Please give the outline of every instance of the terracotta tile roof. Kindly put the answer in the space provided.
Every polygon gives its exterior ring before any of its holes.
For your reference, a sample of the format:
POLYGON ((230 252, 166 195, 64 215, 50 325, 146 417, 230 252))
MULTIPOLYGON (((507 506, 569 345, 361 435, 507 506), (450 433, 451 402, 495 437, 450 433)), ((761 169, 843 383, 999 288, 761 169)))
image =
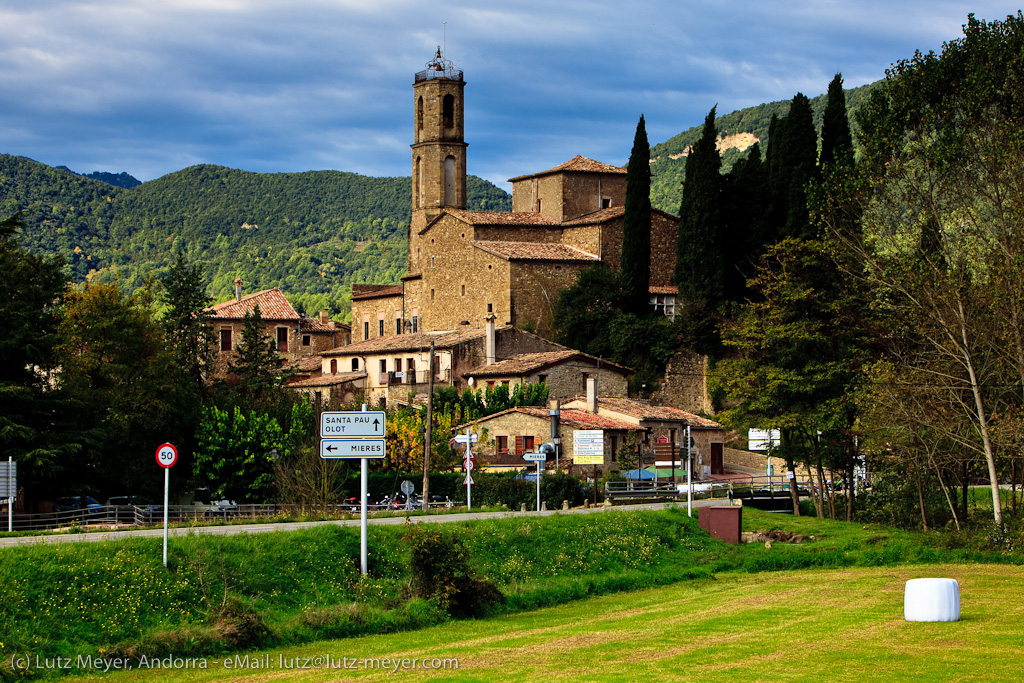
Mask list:
POLYGON ((650 294, 678 294, 679 290, 677 286, 650 286, 648 289, 650 294))
POLYGON ((538 213, 526 212, 495 212, 473 211, 458 209, 446 209, 445 212, 467 223, 474 225, 501 225, 553 227, 557 227, 559 223, 538 213))
POLYGON ((385 286, 373 286, 377 288, 369 291, 353 292, 351 296, 351 300, 363 300, 401 295, 405 292, 403 285, 387 285, 385 286))
POLYGON ((334 375, 325 375, 301 380, 287 384, 285 388, 311 388, 335 386, 367 377, 365 372, 350 372, 348 373, 341 373, 334 375))
POLYGON ((572 226, 596 224, 602 223, 620 217, 624 215, 624 207, 618 206, 599 210, 570 219, 563 222, 559 225, 566 226, 572 226))
MULTIPOLYGON (((371 339, 322 352, 322 357, 337 357, 401 351, 414 351, 428 349, 432 339, 436 349, 447 349, 468 341, 483 338, 486 332, 484 328, 466 328, 458 330, 436 331, 371 338, 371 339)), ((508 328, 503 326, 495 329, 498 331, 508 328)))
POLYGON ((575 248, 556 243, 508 242, 498 241, 473 241, 474 245, 483 250, 508 260, 580 261, 600 261, 599 257, 575 248))
MULTIPOLYGON (((599 410, 604 409, 643 420, 653 420, 680 421, 692 427, 720 429, 723 427, 719 423, 678 409, 666 406, 653 406, 643 402, 625 398, 605 397, 599 397, 598 402, 599 410)), ((575 400, 586 400, 579 398, 575 400)))
POLYGON ((320 372, 322 365, 322 360, 320 355, 309 355, 285 362, 282 367, 283 370, 288 371, 293 370, 301 373, 320 372))
MULTIPOLYGON (((561 409, 559 419, 561 425, 575 429, 605 429, 639 431, 645 429, 639 426, 579 410, 561 409)), ((550 421, 547 408, 537 407, 516 407, 464 424, 459 428, 463 430, 466 426, 488 421, 514 412, 542 419, 546 422, 550 421)))
POLYGON ((518 180, 557 173, 568 172, 607 173, 622 174, 626 174, 626 169, 596 161, 579 155, 560 165, 548 170, 537 173, 520 176, 509 179, 510 183, 518 180))
POLYGON ((319 332, 323 333, 340 331, 345 327, 349 327, 341 323, 337 323, 329 320, 327 324, 322 323, 319 318, 314 318, 302 316, 300 320, 300 329, 304 332, 319 332))
POLYGON ((564 350, 522 354, 518 354, 509 358, 498 361, 490 365, 483 365, 463 373, 463 377, 515 376, 527 374, 557 364, 575 359, 589 359, 588 367, 593 367, 600 363, 605 367, 617 370, 625 374, 632 374, 632 369, 605 360, 601 360, 579 351, 571 349, 564 350))
POLYGON ((298 321, 300 317, 278 287, 243 296, 239 301, 234 299, 215 305, 209 309, 214 319, 242 319, 247 313, 251 315, 256 305, 260 308, 261 317, 265 320, 279 320, 298 321))

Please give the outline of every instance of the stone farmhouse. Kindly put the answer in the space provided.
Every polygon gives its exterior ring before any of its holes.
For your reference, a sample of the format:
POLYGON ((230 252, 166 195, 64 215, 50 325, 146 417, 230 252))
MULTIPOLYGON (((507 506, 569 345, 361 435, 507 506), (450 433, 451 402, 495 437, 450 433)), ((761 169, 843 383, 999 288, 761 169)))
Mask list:
POLYGON ((350 326, 329 320, 327 311, 321 311, 317 318, 306 317, 296 312, 280 289, 274 288, 242 296, 242 280, 235 279, 235 299, 210 307, 212 329, 216 337, 214 349, 214 375, 221 377, 226 376, 229 364, 235 358, 238 345, 241 341, 244 317, 251 314, 258 305, 265 335, 275 342, 277 351, 287 365, 350 342, 350 326))
POLYGON ((576 395, 588 376, 600 377, 613 395, 626 396, 626 380, 630 369, 577 352, 533 334, 507 325, 498 327, 492 315, 481 329, 461 325, 457 330, 441 330, 375 337, 320 353, 322 364, 320 377, 293 384, 290 388, 313 389, 327 387, 331 382, 344 383, 351 382, 365 393, 365 398, 376 405, 388 406, 426 396, 432 378, 436 387, 451 386, 460 391, 470 388, 478 389, 501 384, 510 385, 544 382, 549 386, 550 398, 566 398, 576 395), (433 368, 430 361, 431 346, 434 354, 433 368))
MULTIPOLYGON (((548 335, 557 291, 572 284, 584 269, 603 263, 617 270, 621 260, 626 169, 578 156, 550 170, 512 178, 512 212, 467 211, 466 206, 466 143, 464 139, 464 74, 438 53, 423 72, 416 73, 413 87, 412 216, 408 231, 407 274, 400 285, 353 285, 352 304, 353 342, 437 330, 452 330, 477 323, 492 314, 500 324, 548 335)), ((677 290, 672 283, 677 217, 654 209, 651 213, 651 303, 668 315, 674 315, 677 290)))

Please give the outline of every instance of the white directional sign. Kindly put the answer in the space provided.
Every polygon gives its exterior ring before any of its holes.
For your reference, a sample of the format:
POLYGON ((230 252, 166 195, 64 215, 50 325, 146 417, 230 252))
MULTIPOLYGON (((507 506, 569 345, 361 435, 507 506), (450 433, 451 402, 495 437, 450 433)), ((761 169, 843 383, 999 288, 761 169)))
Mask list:
POLYGON ((523 456, 524 460, 531 461, 546 461, 547 457, 545 453, 524 453, 523 456))
POLYGON ((385 413, 381 411, 363 412, 354 411, 346 412, 335 412, 323 412, 321 416, 320 435, 322 439, 370 439, 374 438, 383 439, 386 431, 385 413))
POLYGON ((478 442, 478 435, 474 434, 459 434, 455 436, 455 441, 458 443, 474 443, 478 442))
POLYGON ((603 430, 573 430, 573 463, 577 465, 599 465, 604 463, 604 437, 603 430))
POLYGON ((386 448, 384 439, 322 439, 320 443, 320 457, 325 458, 385 458, 386 448))

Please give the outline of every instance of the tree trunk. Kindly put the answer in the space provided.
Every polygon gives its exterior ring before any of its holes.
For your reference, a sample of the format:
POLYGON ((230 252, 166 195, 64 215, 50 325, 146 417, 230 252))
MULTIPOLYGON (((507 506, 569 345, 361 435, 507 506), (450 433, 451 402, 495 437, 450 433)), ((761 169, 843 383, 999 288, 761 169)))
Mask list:
POLYGON ((924 531, 929 531, 924 500, 920 469, 920 461, 915 459, 915 475, 920 509, 922 521, 922 526, 924 531))

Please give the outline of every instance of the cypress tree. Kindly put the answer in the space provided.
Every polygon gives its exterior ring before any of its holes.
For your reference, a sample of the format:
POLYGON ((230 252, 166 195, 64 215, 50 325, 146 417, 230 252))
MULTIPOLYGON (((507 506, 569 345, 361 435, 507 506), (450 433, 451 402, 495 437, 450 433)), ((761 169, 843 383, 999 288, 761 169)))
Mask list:
POLYGON ((723 250, 724 268, 724 295, 728 302, 740 303, 749 297, 746 282, 753 275, 760 257, 769 243, 766 213, 768 205, 767 190, 767 170, 761 158, 760 144, 756 143, 749 149, 747 157, 737 161, 730 172, 723 178, 722 201, 722 222, 719 234, 719 243, 727 247, 723 250))
POLYGON ((819 163, 820 168, 824 170, 827 165, 838 164, 849 168, 853 167, 854 153, 852 135, 847 114, 847 110, 842 75, 838 72, 828 86, 826 104, 823 114, 819 163))
POLYGON ((817 178, 817 137, 813 122, 813 114, 809 99, 801 93, 796 93, 786 116, 772 122, 768 150, 769 186, 771 206, 771 222, 779 237, 810 237, 812 233, 808 214, 806 188, 808 183, 817 178))
POLYGON ((650 223, 651 211, 650 192, 651 180, 649 143, 642 114, 636 128, 634 141, 627 169, 623 227, 621 266, 621 286, 628 308, 638 313, 645 311, 648 305, 650 272, 650 223))
POLYGON ((721 158, 717 148, 717 130, 715 126, 716 104, 707 115, 700 138, 691 148, 686 161, 677 246, 676 279, 681 300, 701 304, 707 311, 716 308, 723 295, 723 260, 719 237, 722 178, 720 174, 721 158))

